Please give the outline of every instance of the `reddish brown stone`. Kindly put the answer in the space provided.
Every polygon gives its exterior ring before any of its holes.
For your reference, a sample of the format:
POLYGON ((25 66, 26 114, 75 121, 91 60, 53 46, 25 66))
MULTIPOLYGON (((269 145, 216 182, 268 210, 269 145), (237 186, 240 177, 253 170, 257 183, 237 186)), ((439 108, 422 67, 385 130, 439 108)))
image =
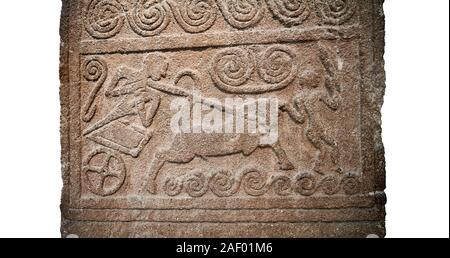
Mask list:
POLYGON ((384 92, 384 20, 381 0, 295 0, 248 0, 236 5, 237 0, 63 0, 61 27, 61 100, 62 104, 61 133, 64 188, 62 202, 62 236, 99 237, 365 237, 372 234, 384 237, 385 173, 383 145, 381 139, 381 108, 384 92), (170 108, 171 101, 179 96, 192 101, 192 90, 200 91, 205 98, 213 97, 222 100, 232 97, 275 97, 279 99, 279 142, 265 146, 254 139, 258 135, 184 134, 175 136, 169 126, 174 113, 170 108))

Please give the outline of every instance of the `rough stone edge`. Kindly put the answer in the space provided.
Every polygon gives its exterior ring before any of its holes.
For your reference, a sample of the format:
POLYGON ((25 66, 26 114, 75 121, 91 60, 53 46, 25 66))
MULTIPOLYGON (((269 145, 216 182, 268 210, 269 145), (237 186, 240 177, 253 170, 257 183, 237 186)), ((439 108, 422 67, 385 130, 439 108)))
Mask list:
POLYGON ((61 109, 60 120, 60 132, 61 154, 61 168, 63 184, 60 207, 61 211, 61 224, 60 231, 62 236, 64 236, 64 230, 66 223, 63 213, 64 206, 70 203, 69 189, 70 181, 70 130, 70 103, 69 99, 70 95, 70 78, 69 59, 70 53, 69 40, 70 32, 69 34, 70 26, 70 0, 61 0, 62 4, 60 23, 60 65, 59 69, 60 83, 60 105, 61 109))
POLYGON ((385 16, 383 7, 385 0, 374 0, 375 4, 375 8, 381 8, 375 10, 380 14, 377 20, 374 24, 374 40, 375 44, 374 57, 375 68, 374 73, 374 90, 378 98, 377 102, 378 104, 376 108, 378 117, 377 124, 378 125, 377 132, 377 143, 375 151, 375 162, 378 162, 378 168, 382 170, 378 172, 375 182, 375 190, 383 192, 386 188, 386 168, 384 144, 382 138, 382 106, 383 108, 386 85, 385 58, 384 60, 385 50, 385 16))
POLYGON ((386 86, 386 75, 384 66, 385 42, 385 25, 384 4, 385 0, 371 0, 372 4, 371 17, 373 18, 371 31, 366 32, 367 39, 372 45, 372 58, 368 64, 366 76, 369 81, 363 97, 366 111, 364 113, 365 119, 363 127, 367 134, 365 137, 370 137, 370 141, 366 138, 369 142, 370 146, 370 152, 365 154, 365 157, 370 175, 371 185, 366 187, 374 197, 378 208, 384 219, 379 221, 381 227, 384 233, 379 237, 386 237, 386 227, 385 223, 386 213, 385 206, 387 202, 387 197, 385 193, 386 185, 386 171, 385 150, 382 135, 382 108, 384 103, 384 99, 386 86))
POLYGON ((372 110, 374 118, 374 150, 374 173, 373 184, 374 194, 378 203, 382 208, 384 210, 387 200, 385 192, 386 186, 386 167, 385 150, 382 135, 382 108, 384 104, 384 100, 386 85, 386 78, 384 54, 385 54, 385 25, 384 4, 385 0, 374 0, 373 3, 374 4, 373 11, 378 13, 378 15, 374 15, 373 41, 374 47, 374 56, 373 63, 374 67, 372 73, 373 86, 372 88, 374 100, 372 110))
POLYGON ((384 6, 385 0, 375 0, 375 8, 381 8, 376 10, 379 14, 375 23, 375 30, 376 34, 374 35, 376 47, 375 50, 375 69, 374 78, 375 88, 379 97, 378 104, 379 119, 378 124, 379 129, 378 136, 378 145, 375 151, 375 162, 378 162, 377 166, 378 172, 374 180, 376 193, 376 198, 382 208, 384 215, 383 228, 384 226, 384 234, 382 237, 386 236, 387 232, 385 220, 386 218, 386 209, 387 197, 385 193, 386 187, 386 163, 385 150, 382 135, 382 108, 384 104, 384 99, 386 91, 386 82, 385 59, 385 49, 386 45, 385 38, 386 33, 385 30, 385 21, 384 6))

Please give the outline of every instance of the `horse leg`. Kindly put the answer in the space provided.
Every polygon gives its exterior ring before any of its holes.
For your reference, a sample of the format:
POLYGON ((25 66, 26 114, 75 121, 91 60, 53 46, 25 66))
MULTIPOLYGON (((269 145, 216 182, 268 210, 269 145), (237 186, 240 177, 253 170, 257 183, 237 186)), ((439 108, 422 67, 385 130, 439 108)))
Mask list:
POLYGON ((283 170, 290 170, 295 169, 294 165, 291 163, 287 156, 287 155, 281 146, 282 145, 278 142, 274 143, 276 144, 271 145, 271 147, 275 154, 278 159, 280 165, 280 169, 283 170))
POLYGON ((162 168, 166 162, 166 158, 163 152, 159 153, 157 153, 154 160, 153 160, 147 173, 149 176, 147 187, 148 192, 152 194, 156 194, 157 193, 157 189, 156 180, 159 173, 162 168))
POLYGON ((327 153, 329 154, 331 162, 333 166, 332 170, 336 171, 334 172, 342 173, 342 169, 343 168, 339 167, 340 153, 339 147, 337 143, 331 138, 324 135, 323 139, 327 145, 327 153))
POLYGON ((155 194, 157 193, 157 186, 156 181, 160 171, 166 162, 173 163, 187 164, 193 160, 197 156, 194 154, 189 152, 187 153, 183 153, 178 150, 178 148, 174 148, 177 150, 169 150, 158 152, 155 156, 155 158, 150 167, 148 174, 150 175, 148 184, 147 188, 150 193, 155 194))

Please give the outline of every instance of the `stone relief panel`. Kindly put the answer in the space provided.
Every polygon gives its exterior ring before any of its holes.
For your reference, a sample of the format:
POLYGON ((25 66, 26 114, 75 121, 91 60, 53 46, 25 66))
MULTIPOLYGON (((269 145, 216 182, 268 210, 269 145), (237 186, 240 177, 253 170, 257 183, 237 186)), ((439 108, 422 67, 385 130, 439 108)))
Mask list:
POLYGON ((61 78, 63 165, 63 235, 139 237, 152 236, 186 237, 217 236, 269 236, 280 237, 384 235, 384 157, 379 116, 384 87, 378 88, 373 85, 384 85, 374 73, 382 68, 383 28, 381 1, 334 0, 75 0, 64 2, 62 29, 61 78), (270 120, 276 124, 265 124, 267 130, 250 128, 270 120), (242 115, 242 128, 249 131, 238 132, 238 114, 242 115), (199 120, 201 126, 208 125, 210 132, 198 131, 199 120), (233 131, 221 131, 231 121, 233 131), (256 100, 265 100, 264 105, 256 100))
MULTIPOLYGON (((357 67, 349 64, 357 63, 357 44, 347 42, 332 44, 328 42, 312 42, 306 43, 255 45, 209 49, 199 51, 155 52, 124 55, 86 56, 81 66, 83 77, 82 98, 84 102, 81 116, 82 122, 83 152, 89 154, 84 165, 88 167, 92 155, 100 153, 128 171, 128 184, 123 182, 124 177, 113 174, 122 187, 128 187, 122 194, 142 194, 148 198, 161 195, 177 196, 194 185, 199 192, 188 195, 199 197, 220 192, 212 190, 222 187, 228 190, 227 194, 215 194, 229 197, 242 195, 259 196, 274 194, 282 196, 298 193, 298 197, 305 197, 317 194, 356 194, 361 178, 360 150, 359 89, 357 67), (258 135, 178 134, 171 132, 169 123, 174 114, 170 107, 171 100, 179 97, 190 99, 195 91, 203 92, 204 98, 212 97, 222 99, 239 96, 244 97, 266 96, 281 99, 278 108, 280 120, 280 140, 270 145, 260 145, 258 135), (258 194, 252 194, 252 187, 260 188, 258 194), (258 166, 245 169, 245 164, 254 164, 258 166), (339 122, 345 117, 346 123, 339 122)), ((86 195, 94 194, 105 197, 95 191, 86 191, 86 195)), ((114 194, 120 194, 117 188, 114 194)))

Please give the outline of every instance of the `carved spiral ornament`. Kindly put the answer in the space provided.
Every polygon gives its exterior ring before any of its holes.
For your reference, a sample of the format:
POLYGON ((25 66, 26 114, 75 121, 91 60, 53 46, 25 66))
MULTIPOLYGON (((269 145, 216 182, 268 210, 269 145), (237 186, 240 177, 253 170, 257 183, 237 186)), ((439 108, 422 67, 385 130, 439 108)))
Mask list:
POLYGON ((260 196, 266 193, 267 191, 267 184, 266 186, 267 177, 261 172, 257 170, 249 170, 244 172, 242 184, 245 191, 248 195, 255 196, 260 196))
POLYGON ((128 13, 128 17, 129 23, 132 29, 138 34, 144 37, 154 36, 157 35, 166 29, 166 28, 170 22, 169 8, 165 2, 160 0, 139 0, 128 13))
POLYGON ((272 183, 273 188, 275 193, 280 196, 287 196, 291 194, 291 189, 292 185, 290 177, 286 176, 279 176, 275 177, 272 183))
POLYGON ((173 0, 168 2, 171 8, 175 18, 179 25, 186 31, 192 33, 198 33, 203 32, 211 28, 214 24, 216 20, 217 16, 217 8, 213 0, 189 0, 177 1, 173 0))
POLYGON ((97 39, 105 39, 110 38, 114 36, 119 33, 123 26, 125 18, 123 14, 123 9, 120 3, 116 0, 92 0, 89 4, 86 11, 86 29, 91 36, 97 39))
POLYGON ((240 48, 230 48, 224 50, 220 52, 214 57, 212 67, 211 75, 213 80, 217 86, 221 89, 225 91, 232 92, 238 92, 240 91, 239 87, 245 84, 250 78, 254 71, 255 67, 254 59, 252 55, 244 49, 240 48))
POLYGON ((356 11, 356 0, 321 0, 316 2, 317 10, 319 15, 322 19, 325 24, 338 25, 342 25, 348 21, 352 18, 356 11))
POLYGON ((316 191, 316 187, 317 183, 316 179, 313 175, 305 173, 300 175, 296 178, 296 179, 294 187, 295 192, 296 192, 304 196, 309 196, 313 195, 316 191))
POLYGON ((310 14, 309 8, 306 0, 266 0, 268 6, 273 15, 277 19, 283 24, 288 27, 302 24, 309 16, 310 14))
POLYGON ((349 21, 355 14, 357 9, 357 0, 351 0, 242 0, 135 0, 131 1, 119 0, 91 0, 85 10, 85 28, 94 39, 108 39, 118 35, 127 20, 132 30, 140 36, 147 37, 158 35, 166 29, 174 16, 177 24, 187 33, 202 33, 212 28, 218 19, 219 15, 223 17, 224 21, 235 29, 243 30, 255 27, 262 21, 266 12, 270 12, 274 19, 278 20, 284 27, 289 27, 301 25, 315 12, 321 21, 318 25, 342 25, 349 21))
POLYGON ((278 45, 271 47, 266 51, 258 68, 259 75, 266 83, 273 85, 270 90, 280 89, 287 86, 296 78, 297 70, 295 55, 292 50, 285 46, 278 45))
POLYGON ((353 195, 357 194, 361 192, 361 177, 355 174, 319 176, 313 173, 302 173, 295 175, 291 175, 277 174, 269 177, 267 172, 263 172, 260 168, 253 167, 235 171, 220 170, 210 173, 200 170, 194 170, 180 176, 170 176, 165 180, 164 191, 167 195, 172 197, 180 195, 184 192, 191 197, 196 198, 205 196, 209 191, 214 195, 218 197, 231 197, 240 194, 245 194, 252 197, 259 197, 271 193, 281 197, 296 195, 308 197, 318 194, 324 194, 328 196, 333 196, 338 194, 353 195))
POLYGON ((183 186, 182 180, 179 178, 172 178, 172 177, 167 179, 164 185, 164 189, 165 193, 169 196, 176 196, 180 194, 182 192, 183 186))
POLYGON ((343 178, 341 183, 342 185, 343 191, 344 189, 345 194, 350 195, 354 195, 359 193, 360 191, 360 183, 359 179, 356 175, 348 174, 343 178))
POLYGON ((106 69, 106 64, 102 61, 96 58, 92 58, 94 59, 89 59, 84 63, 83 68, 84 66, 83 76, 86 80, 91 82, 96 81, 98 81, 100 78, 105 76, 107 72, 106 69))
POLYGON ((208 181, 205 175, 200 172, 195 172, 187 177, 185 181, 185 185, 186 191, 190 197, 200 197, 204 195, 208 190, 208 181))
POLYGON ((338 179, 336 177, 332 176, 328 176, 324 178, 323 178, 320 183, 320 186, 323 192, 327 195, 332 195, 336 194, 339 190, 340 183, 338 179))
POLYGON ((106 63, 101 59, 95 57, 86 60, 83 65, 83 77, 89 82, 94 82, 96 83, 94 87, 90 92, 87 98, 87 102, 82 108, 82 119, 84 122, 88 122, 92 120, 97 110, 97 106, 95 100, 100 90, 104 84, 106 80, 108 72, 106 63))
POLYGON ((268 48, 260 57, 258 65, 256 65, 253 53, 242 48, 231 48, 223 50, 217 53, 213 59, 212 66, 210 71, 212 79, 216 86, 221 90, 228 93, 249 94, 258 94, 273 91, 280 90, 288 86, 295 80, 298 68, 293 51, 287 46, 276 45, 268 48), (257 66, 259 76, 263 82, 260 83, 251 83, 247 84, 250 80, 257 66))
POLYGON ((217 2, 222 12, 225 19, 232 27, 240 29, 245 29, 254 26, 259 23, 262 18, 264 14, 264 9, 262 6, 262 0, 221 0, 217 2))
POLYGON ((212 176, 209 183, 211 191, 217 196, 220 197, 228 197, 232 196, 235 192, 235 179, 231 172, 227 171, 220 171, 212 176))

